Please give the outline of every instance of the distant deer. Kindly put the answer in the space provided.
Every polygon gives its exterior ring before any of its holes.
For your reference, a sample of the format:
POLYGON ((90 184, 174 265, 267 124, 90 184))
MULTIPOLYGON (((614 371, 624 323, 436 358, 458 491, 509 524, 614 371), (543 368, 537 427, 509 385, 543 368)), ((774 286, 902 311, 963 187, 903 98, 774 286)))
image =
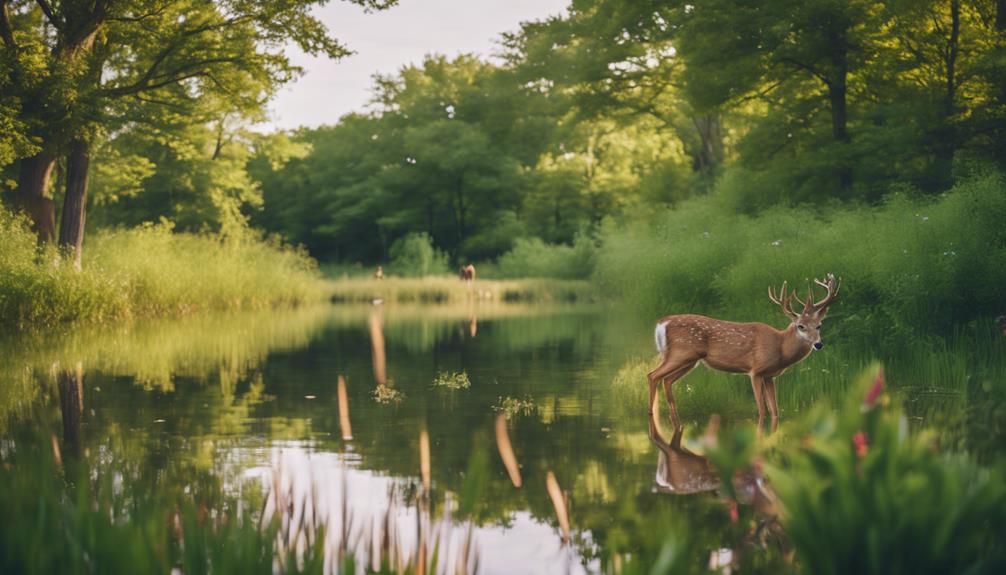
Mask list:
POLYGON ((459 278, 464 281, 468 283, 469 287, 474 282, 476 273, 473 265, 469 263, 466 265, 461 267, 459 271, 459 278))
POLYGON ((783 331, 762 323, 738 323, 714 319, 699 315, 671 315, 658 320, 655 332, 656 345, 662 359, 661 364, 648 374, 649 386, 648 411, 652 414, 658 383, 663 382, 667 400, 675 428, 680 425, 671 387, 699 363, 720 371, 746 374, 750 377, 761 424, 767 405, 774 427, 777 421, 778 410, 774 379, 784 373, 786 369, 807 357, 812 350, 823 348, 819 330, 829 306, 837 295, 840 284, 831 273, 824 282, 815 278, 814 283, 827 289, 827 295, 819 303, 814 301, 813 286, 808 286, 807 301, 801 301, 794 292, 788 293, 785 281, 777 297, 771 286, 767 295, 792 321, 783 331), (803 306, 801 314, 794 312, 791 304, 794 299, 803 306))
POLYGON ((996 318, 997 325, 1004 336, 1006 336, 1006 313, 996 318))

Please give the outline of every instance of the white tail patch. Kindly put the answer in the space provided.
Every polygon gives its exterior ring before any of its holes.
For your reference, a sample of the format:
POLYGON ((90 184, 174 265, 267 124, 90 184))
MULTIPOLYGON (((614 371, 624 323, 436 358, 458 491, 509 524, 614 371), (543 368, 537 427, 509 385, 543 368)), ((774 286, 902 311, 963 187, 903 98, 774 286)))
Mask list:
POLYGON ((655 331, 655 340, 657 351, 661 354, 663 354, 667 346, 666 335, 666 323, 657 323, 655 331))

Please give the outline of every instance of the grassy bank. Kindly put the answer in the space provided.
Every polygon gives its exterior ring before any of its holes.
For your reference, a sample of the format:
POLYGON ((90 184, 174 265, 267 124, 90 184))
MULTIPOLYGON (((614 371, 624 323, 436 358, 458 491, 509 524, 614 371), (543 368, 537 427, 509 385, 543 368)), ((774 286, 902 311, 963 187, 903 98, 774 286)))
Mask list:
POLYGON ((39 251, 33 235, 19 218, 0 208, 0 324, 19 329, 37 329, 68 322, 85 321, 99 322, 134 317, 182 315, 198 311, 295 305, 323 299, 325 292, 312 260, 304 253, 256 238, 250 233, 243 237, 224 239, 216 236, 173 233, 168 225, 98 232, 86 243, 83 269, 78 272, 69 264, 61 263, 53 248, 39 251))
POLYGON ((1006 310, 1006 228, 1006 182, 1001 174, 992 173, 966 180, 937 198, 895 194, 880 206, 808 207, 775 208, 752 216, 738 215, 717 195, 697 199, 654 217, 641 217, 624 226, 611 226, 604 230, 595 275, 604 293, 619 296, 642 313, 654 316, 691 312, 715 314, 741 320, 783 320, 781 313, 765 296, 767 286, 789 281, 790 285, 805 286, 809 276, 831 272, 844 279, 841 294, 826 323, 827 332, 863 336, 882 345, 926 334, 948 334, 954 327, 974 320, 989 321, 1006 310))
POLYGON ((547 302, 582 302, 595 300, 596 293, 591 284, 585 281, 542 279, 504 280, 476 280, 471 287, 456 277, 450 275, 418 278, 404 278, 392 277, 381 280, 370 278, 343 278, 330 282, 331 297, 333 301, 342 303, 359 302, 371 302, 377 298, 389 303, 461 303, 473 300, 534 303, 547 302))

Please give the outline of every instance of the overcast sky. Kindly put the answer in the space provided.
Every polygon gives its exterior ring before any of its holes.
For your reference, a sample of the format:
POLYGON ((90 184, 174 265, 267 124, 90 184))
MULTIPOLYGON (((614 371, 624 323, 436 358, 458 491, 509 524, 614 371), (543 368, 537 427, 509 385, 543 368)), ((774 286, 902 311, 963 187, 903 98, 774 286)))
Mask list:
POLYGON ((404 65, 421 61, 426 54, 436 53, 450 56, 470 52, 487 58, 498 50, 498 39, 501 33, 516 30, 520 22, 540 19, 562 12, 570 0, 400 0, 398 5, 386 11, 367 14, 357 6, 336 0, 316 12, 336 37, 356 53, 336 62, 323 58, 313 58, 291 47, 291 60, 305 69, 305 75, 282 89, 270 105, 271 121, 259 128, 267 129, 333 124, 345 113, 364 110, 371 95, 372 75, 394 73, 404 65))

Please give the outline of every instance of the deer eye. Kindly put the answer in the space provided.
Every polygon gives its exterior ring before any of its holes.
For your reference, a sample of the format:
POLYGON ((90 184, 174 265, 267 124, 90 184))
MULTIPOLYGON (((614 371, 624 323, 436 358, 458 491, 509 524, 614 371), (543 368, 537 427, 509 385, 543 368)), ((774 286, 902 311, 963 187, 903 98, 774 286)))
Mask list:
POLYGON ((820 329, 822 326, 822 324, 818 324, 817 327, 817 329, 820 329))
POLYGON ((797 326, 800 331, 805 331, 805 329, 806 329, 804 325, 799 325, 797 326))

